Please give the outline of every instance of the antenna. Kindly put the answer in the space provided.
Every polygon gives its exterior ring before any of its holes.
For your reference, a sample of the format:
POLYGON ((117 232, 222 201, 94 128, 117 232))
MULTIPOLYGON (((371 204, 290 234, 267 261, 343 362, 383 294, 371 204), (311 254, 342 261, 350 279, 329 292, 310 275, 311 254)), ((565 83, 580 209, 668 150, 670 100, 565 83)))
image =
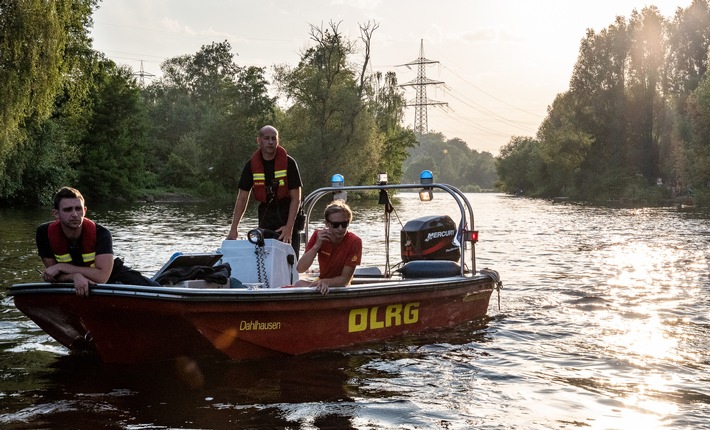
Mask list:
POLYGON ((423 39, 421 39, 420 53, 418 58, 412 62, 401 65, 408 67, 415 65, 417 66, 417 75, 416 79, 400 85, 401 87, 410 86, 415 87, 416 95, 414 102, 407 102, 406 107, 415 106, 414 131, 419 135, 428 133, 427 106, 448 106, 448 103, 427 99, 426 85, 443 85, 444 81, 434 81, 426 77, 426 65, 440 63, 436 61, 424 58, 423 39))
POLYGON ((139 77, 139 84, 141 88, 145 88, 145 77, 154 77, 155 75, 144 71, 143 65, 143 61, 141 59, 140 64, 140 71, 137 73, 132 74, 139 77))

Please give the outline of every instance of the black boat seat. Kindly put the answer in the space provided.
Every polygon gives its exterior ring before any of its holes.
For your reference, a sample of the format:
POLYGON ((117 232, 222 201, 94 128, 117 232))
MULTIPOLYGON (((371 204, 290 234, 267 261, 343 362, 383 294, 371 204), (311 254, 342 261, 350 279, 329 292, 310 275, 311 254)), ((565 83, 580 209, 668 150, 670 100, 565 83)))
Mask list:
POLYGON ((398 272, 405 278, 428 278, 447 277, 460 275, 461 271, 460 266, 457 262, 445 260, 417 260, 407 262, 400 268, 395 271, 398 272))
POLYGON ((359 266, 355 268, 354 277, 361 278, 379 278, 383 277, 383 274, 379 267, 373 266, 359 266))

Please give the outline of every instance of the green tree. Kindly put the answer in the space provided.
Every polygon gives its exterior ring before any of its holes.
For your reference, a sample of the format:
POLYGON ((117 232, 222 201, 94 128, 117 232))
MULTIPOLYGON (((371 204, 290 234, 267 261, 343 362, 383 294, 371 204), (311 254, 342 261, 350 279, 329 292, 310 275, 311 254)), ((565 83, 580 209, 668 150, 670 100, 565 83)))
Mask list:
POLYGON ((626 114, 629 126, 628 159, 629 168, 641 174, 649 184, 655 183, 657 177, 661 176, 659 161, 660 144, 665 112, 662 90, 662 76, 665 66, 664 19, 656 7, 643 8, 641 13, 634 11, 629 24, 629 33, 631 40, 627 85, 627 99, 626 114))
POLYGON ((235 64, 230 44, 225 41, 204 46, 195 55, 185 55, 166 60, 161 66, 163 77, 149 86, 145 91, 152 126, 151 137, 151 169, 157 173, 161 183, 170 186, 198 190, 202 196, 236 189, 241 168, 254 150, 256 131, 262 126, 274 120, 274 99, 268 96, 267 87, 263 69, 254 67, 242 68, 235 64))
POLYGON ((707 0, 693 0, 690 6, 684 9, 678 9, 673 20, 669 25, 668 35, 667 66, 667 81, 665 82, 668 92, 679 95, 688 94, 698 86, 702 77, 706 74, 708 66, 708 52, 710 48, 710 7, 707 0))
MULTIPOLYGON (((666 117, 672 119, 665 124, 664 140, 661 147, 661 164, 664 174, 677 189, 683 189, 692 184, 697 187, 695 183, 696 172, 699 172, 697 155, 698 148, 697 142, 703 136, 695 136, 693 131, 698 132, 697 112, 697 99, 689 102, 689 97, 697 89, 708 70, 708 51, 710 47, 710 7, 707 0, 694 0, 688 8, 678 9, 673 20, 668 24, 667 61, 665 68, 666 79, 665 85, 668 102, 666 117)), ((704 168, 710 169, 710 165, 704 168)))
POLYGON ((0 206, 33 206, 45 204, 49 204, 53 195, 61 184, 75 184, 76 176, 75 166, 78 159, 78 149, 68 141, 67 133, 58 120, 49 119, 44 121, 32 120, 23 128, 24 140, 22 144, 11 151, 7 159, 7 163, 3 178, 3 194, 0 200, 0 206))
POLYGON ((404 177, 404 182, 418 182, 421 170, 429 170, 433 172, 435 181, 447 183, 472 191, 477 191, 481 189, 492 189, 497 179, 495 168, 495 161, 492 155, 486 152, 480 153, 469 148, 466 142, 458 138, 447 140, 442 133, 432 132, 419 137, 419 145, 411 149, 404 165, 405 170, 404 177))
POLYGON ((591 136, 590 157, 586 158, 580 174, 581 187, 589 195, 600 195, 607 192, 618 193, 626 186, 621 178, 626 170, 626 160, 627 124, 625 116, 626 101, 625 96, 626 68, 628 63, 629 43, 627 24, 622 17, 618 17, 616 22, 597 34, 589 29, 586 37, 582 42, 579 56, 570 81, 570 90, 575 98, 576 120, 581 131, 591 136), (603 181, 598 180, 603 176, 609 180, 603 181))
POLYGON ((388 173, 390 182, 401 182, 404 173, 403 165, 408 155, 407 150, 414 147, 416 143, 416 137, 414 131, 403 127, 403 119, 406 102, 403 91, 397 82, 396 74, 392 72, 385 73, 377 72, 371 78, 374 90, 371 103, 379 132, 384 136, 383 149, 379 167, 379 171, 388 173))
POLYGON ((581 190, 585 189, 585 184, 581 183, 579 174, 586 160, 590 155, 593 137, 578 127, 577 113, 575 95, 569 91, 558 95, 548 110, 548 114, 538 131, 538 141, 543 143, 540 149, 540 154, 546 166, 547 177, 546 184, 537 184, 538 192, 542 195, 551 197, 558 196, 578 197, 583 194, 581 190))
POLYGON ((11 0, 1 0, 0 5, 0 99, 4 102, 0 103, 0 161, 4 161, 8 153, 18 142, 18 134, 22 121, 34 115, 44 117, 48 116, 51 109, 53 99, 61 82, 61 70, 62 56, 67 37, 64 18, 70 11, 71 3, 66 1, 49 2, 38 0, 15 1, 11 0))
POLYGON ((496 162, 496 169, 500 179, 497 187, 505 192, 513 194, 523 194, 533 196, 538 195, 537 183, 539 185, 540 178, 545 176, 545 164, 540 149, 540 143, 532 138, 526 137, 513 137, 510 142, 501 148, 500 155, 496 162))
POLYGON ((89 97, 92 110, 86 133, 79 143, 80 159, 77 167, 79 187, 94 200, 121 199, 131 200, 135 198, 146 183, 144 156, 146 145, 146 128, 145 114, 139 89, 130 69, 118 67, 111 61, 103 60, 98 65, 97 71, 92 76, 94 81, 89 97))
POLYGON ((707 81, 708 51, 710 44, 710 3, 706 0, 694 0, 687 9, 678 9, 672 21, 665 20, 654 6, 633 13, 627 22, 622 16, 601 32, 588 31, 580 46, 580 53, 571 78, 569 91, 557 97, 538 133, 536 151, 529 151, 517 141, 501 154, 498 164, 502 187, 509 191, 519 182, 524 182, 519 169, 527 165, 525 178, 534 195, 549 196, 559 192, 581 199, 652 198, 658 202, 670 195, 665 188, 656 186, 659 177, 679 194, 690 188, 700 203, 710 201, 710 143, 707 139, 710 130, 710 100, 707 81))
POLYGON ((495 166, 495 158, 490 152, 479 152, 472 149, 471 158, 471 164, 464 168, 464 173, 461 178, 462 182, 461 187, 465 190, 493 190, 498 178, 495 166))
POLYGON ((692 132, 692 137, 685 142, 684 148, 688 155, 687 160, 688 180, 686 184, 692 188, 706 192, 710 187, 710 80, 706 74, 698 86, 691 94, 688 99, 688 117, 692 132))
MULTIPOLYGON (((294 68, 284 65, 276 66, 275 79, 282 94, 286 95, 289 105, 285 111, 284 143, 286 148, 295 156, 301 169, 305 188, 312 189, 326 185, 333 173, 342 173, 349 184, 372 183, 379 169, 383 151, 384 137, 379 131, 374 114, 367 109, 368 79, 364 76, 369 62, 368 47, 359 74, 348 65, 348 57, 355 52, 354 44, 341 35, 337 23, 331 22, 328 28, 311 27, 310 38, 314 45, 304 52, 298 65, 294 68)), ((361 26, 362 33, 370 36, 377 26, 361 26)), ((363 36, 366 46, 369 40, 369 36, 363 36)))
POLYGON ((90 39, 88 33, 91 23, 91 13, 96 6, 97 0, 54 1, 50 2, 35 0, 0 0, 0 101, 0 200, 6 204, 18 203, 27 204, 43 200, 56 185, 73 177, 67 162, 72 160, 73 149, 66 143, 72 136, 57 119, 58 106, 66 103, 60 99, 70 93, 77 82, 78 63, 90 53, 90 39), (55 160, 63 161, 56 165, 55 160))

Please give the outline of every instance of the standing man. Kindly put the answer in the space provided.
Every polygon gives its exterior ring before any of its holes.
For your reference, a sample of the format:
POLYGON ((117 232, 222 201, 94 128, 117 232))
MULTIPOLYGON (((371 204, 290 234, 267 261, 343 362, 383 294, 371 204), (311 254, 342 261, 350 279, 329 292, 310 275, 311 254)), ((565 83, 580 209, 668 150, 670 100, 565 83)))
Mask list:
POLYGON ((127 283, 139 285, 156 285, 136 271, 124 266, 122 260, 118 258, 114 259, 112 244, 112 236, 109 230, 85 217, 86 209, 83 196, 78 190, 68 187, 63 187, 54 195, 52 214, 56 220, 39 225, 36 231, 36 241, 38 252, 45 267, 42 277, 47 282, 73 282, 77 295, 89 296, 89 284, 118 283, 127 283))
POLYGON ((258 227, 275 231, 279 240, 286 243, 290 242, 298 257, 300 242, 299 231, 295 227, 296 219, 301 201, 301 192, 302 182, 296 161, 279 145, 279 137, 277 129, 269 124, 260 129, 256 141, 259 148, 254 153, 243 169, 239 183, 239 188, 236 200, 231 228, 227 236, 228 241, 237 239, 239 224, 246 209, 251 191, 253 190, 255 199, 259 201, 258 212, 258 227))

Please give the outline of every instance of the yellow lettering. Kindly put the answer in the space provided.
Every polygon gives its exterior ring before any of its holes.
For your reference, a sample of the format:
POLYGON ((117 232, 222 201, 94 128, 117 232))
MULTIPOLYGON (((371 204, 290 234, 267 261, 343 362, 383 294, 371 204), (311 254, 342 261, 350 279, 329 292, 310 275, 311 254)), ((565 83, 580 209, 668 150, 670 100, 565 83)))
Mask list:
POLYGON ((348 327, 350 332, 356 332, 363 331, 367 329, 367 320, 368 308, 361 308, 359 309, 351 309, 349 316, 349 323, 348 327))
POLYGON ((387 306, 384 311, 383 319, 378 321, 378 313, 379 307, 351 309, 349 313, 348 328, 348 332, 353 333, 368 330, 380 329, 386 327, 399 326, 403 324, 412 324, 418 322, 419 316, 419 302, 403 304, 392 304, 387 306))
POLYGON ((405 305, 404 310, 404 324, 412 324, 418 322, 419 306, 420 302, 412 302, 414 303, 409 303, 405 305))
POLYGON ((395 304, 393 305, 389 305, 386 310, 385 317, 385 323, 388 328, 393 325, 398 326, 402 324, 401 314, 402 308, 402 304, 395 304))
POLYGON ((254 321, 246 321, 242 320, 240 323, 239 328, 240 331, 275 330, 281 330, 281 322, 259 322, 258 320, 254 321))
POLYGON ((370 316, 370 329, 379 329, 384 327, 384 321, 378 321, 377 319, 377 315, 378 307, 374 307, 371 309, 370 316))

